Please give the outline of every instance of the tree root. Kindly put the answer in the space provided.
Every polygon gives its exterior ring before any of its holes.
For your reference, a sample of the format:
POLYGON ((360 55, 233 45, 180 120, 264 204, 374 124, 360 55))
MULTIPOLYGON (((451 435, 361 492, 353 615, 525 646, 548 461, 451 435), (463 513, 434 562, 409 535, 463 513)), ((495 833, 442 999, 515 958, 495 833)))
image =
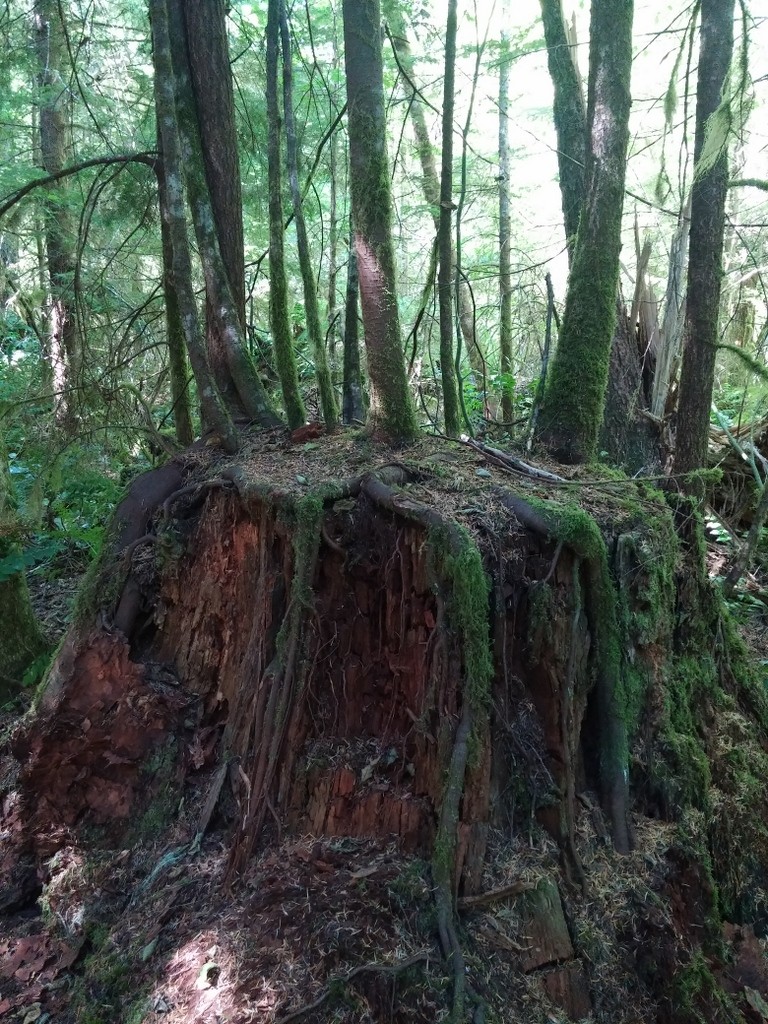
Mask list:
MULTIPOLYGON (((564 543, 584 566, 585 585, 588 595, 589 625, 596 642, 596 699, 598 708, 601 753, 600 782, 602 804, 610 820, 614 847, 620 853, 628 853, 632 849, 633 841, 629 817, 629 802, 627 772, 626 726, 622 718, 617 692, 619 684, 618 643, 614 592, 608 572, 604 543, 597 527, 584 512, 570 522, 562 507, 552 506, 551 513, 541 512, 523 499, 497 487, 493 493, 516 517, 523 525, 542 536, 557 539, 559 545, 564 543)), ((573 858, 573 844, 569 841, 565 856, 573 858)), ((581 873, 577 870, 577 875, 581 883, 581 873)))
POLYGON ((451 1020, 459 1024, 464 1018, 465 1003, 468 992, 466 984, 466 965, 455 925, 454 900, 458 884, 457 835, 465 777, 469 759, 470 735, 487 712, 485 707, 492 668, 489 650, 488 621, 488 586, 478 551, 470 537, 456 524, 446 520, 436 511, 392 489, 372 474, 363 480, 362 491, 375 503, 422 526, 430 539, 432 568, 438 590, 450 595, 451 606, 448 613, 449 622, 462 636, 466 674, 461 715, 454 740, 447 782, 443 793, 432 861, 438 931, 442 949, 453 973, 453 998, 451 1020), (467 552, 476 557, 478 565, 467 564, 467 552), (479 576, 472 574, 472 568, 479 569, 479 576))

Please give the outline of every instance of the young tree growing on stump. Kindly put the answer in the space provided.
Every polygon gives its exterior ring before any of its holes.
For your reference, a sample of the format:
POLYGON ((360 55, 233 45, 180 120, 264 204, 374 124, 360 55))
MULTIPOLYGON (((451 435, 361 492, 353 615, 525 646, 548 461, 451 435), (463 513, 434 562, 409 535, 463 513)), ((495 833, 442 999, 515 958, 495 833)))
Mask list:
POLYGON ((293 102, 291 42, 285 3, 280 3, 280 30, 283 64, 283 109, 285 124, 287 167, 297 241, 299 260, 303 286, 307 335, 311 345, 323 419, 328 432, 335 430, 338 424, 338 411, 325 346, 325 341, 321 327, 315 274, 310 251, 302 198, 299 182, 298 145, 293 102))
POLYGON ((676 473, 685 473, 705 466, 717 346, 726 196, 728 185, 728 139, 731 123, 730 96, 728 76, 733 50, 733 28, 734 0, 702 0, 700 11, 700 31, 701 41, 698 70, 695 143, 694 147, 695 175, 692 191, 687 294, 678 416, 677 444, 674 467, 676 473))
MULTIPOLYGON (((512 378, 513 372, 512 315, 511 230, 509 127, 509 36, 504 28, 502 32, 499 77, 499 267, 500 319, 499 339, 502 400, 502 419, 510 424, 514 417, 514 384, 512 378)), ((506 24, 509 5, 506 1, 502 15, 506 24)))
MULTIPOLYGON (((427 105, 422 94, 416 88, 415 63, 406 31, 405 21, 400 0, 387 0, 381 5, 387 20, 388 33, 394 49, 412 126, 421 173, 424 198, 430 210, 438 240, 433 248, 426 276, 421 307, 425 309, 425 299, 431 292, 438 261, 440 225, 443 214, 441 206, 441 179, 437 169, 434 150, 425 114, 427 105)), ((474 305, 470 288, 465 276, 461 275, 454 291, 451 285, 451 303, 458 305, 458 319, 464 346, 477 381, 484 381, 486 374, 485 360, 477 338, 474 305)), ((454 362, 453 378, 457 417, 459 406, 457 375, 454 362)), ((450 279, 455 275, 456 257, 455 246, 452 239, 450 279)), ((449 210, 449 226, 454 213, 449 210)), ((442 377, 442 359, 441 355, 441 381, 442 377)))
POLYGON ((166 0, 151 0, 149 10, 153 44, 154 86, 160 149, 164 160, 161 196, 161 213, 164 223, 163 233, 164 259, 170 261, 170 271, 173 281, 173 294, 178 304, 178 313, 197 386, 202 417, 207 427, 217 432, 225 449, 233 452, 237 450, 237 437, 229 410, 224 404, 209 363, 208 352, 198 324, 197 308, 192 280, 192 268, 184 201, 181 150, 177 128, 174 81, 166 0))
POLYGON ((284 227, 282 183, 281 128, 279 97, 279 81, 280 23, 283 0, 269 0, 267 11, 266 44, 266 93, 268 128, 269 226, 270 290, 270 320, 276 365, 289 427, 296 429, 306 421, 306 412, 300 391, 290 323, 284 249, 284 227))
POLYGON ((619 278, 619 262, 630 105, 633 0, 593 0, 590 31, 590 66, 587 109, 588 139, 585 194, 574 251, 559 344, 551 368, 541 420, 540 437, 556 456, 567 462, 586 462, 594 453, 603 415, 612 339, 616 320, 616 301, 619 278))
POLYGON ((557 153, 561 199, 569 262, 572 261, 584 198, 587 150, 586 118, 581 81, 572 53, 563 15, 561 0, 540 0, 549 71, 554 89, 553 112, 558 145, 557 153))
POLYGON ((386 145, 386 128, 379 0, 344 0, 343 8, 350 158, 350 189, 370 388, 370 416, 373 424, 393 439, 408 440, 416 436, 418 427, 407 383, 397 302, 394 254, 391 235, 391 197, 386 145))
POLYGON ((245 416, 267 428, 280 423, 247 350, 244 337, 244 279, 239 178, 232 169, 237 160, 224 6, 218 0, 212 9, 196 2, 184 6, 177 0, 166 0, 166 16, 169 30, 175 103, 175 124, 181 150, 187 195, 205 280, 207 309, 213 321, 207 335, 210 363, 221 396, 235 418, 245 416), (212 16, 211 20, 195 21, 202 8, 212 16), (222 187, 226 195, 217 196, 222 187))
POLYGON ((349 237, 343 344, 343 420, 345 424, 364 423, 366 416, 360 360, 359 331, 359 283, 352 217, 350 213, 349 226, 349 237))
POLYGON ((453 197, 454 80, 455 76, 457 21, 457 0, 449 0, 446 31, 442 125, 441 166, 438 240, 439 263, 438 286, 440 341, 440 361, 445 429, 448 436, 457 436, 460 428, 459 406, 453 344, 454 328, 454 306, 453 281, 455 262, 452 228, 454 205, 453 197))
MULTIPOLYGON (((78 416, 76 407, 79 403, 77 393, 82 363, 82 344, 78 328, 74 288, 76 261, 75 247, 76 235, 71 211, 67 205, 67 184, 65 180, 52 185, 44 205, 45 237, 50 294, 48 357, 52 371, 54 419, 59 427, 70 431, 74 430, 78 416)), ((41 95, 39 114, 40 155, 43 168, 51 175, 62 171, 71 157, 72 137, 67 70, 66 28, 63 19, 64 6, 54 0, 34 0, 34 23, 41 95)))
POLYGON ((181 316, 181 305, 175 282, 172 234, 170 224, 173 215, 170 208, 170 198, 166 176, 167 169, 162 150, 162 129, 158 121, 157 133, 159 156, 157 168, 158 197, 161 221, 161 239, 163 263, 163 294, 165 303, 166 333, 168 352, 172 407, 176 439, 184 448, 194 441, 191 404, 189 389, 189 367, 185 342, 185 334, 181 316))

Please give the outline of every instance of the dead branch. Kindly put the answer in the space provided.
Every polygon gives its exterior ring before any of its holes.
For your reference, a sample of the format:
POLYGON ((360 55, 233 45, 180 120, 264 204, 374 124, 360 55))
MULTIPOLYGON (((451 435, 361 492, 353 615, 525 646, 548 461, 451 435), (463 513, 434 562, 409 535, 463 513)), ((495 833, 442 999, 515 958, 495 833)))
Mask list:
POLYGON ((457 898, 457 908, 461 911, 469 911, 486 907, 496 903, 504 901, 536 888, 536 883, 519 881, 501 887, 471 896, 457 898))

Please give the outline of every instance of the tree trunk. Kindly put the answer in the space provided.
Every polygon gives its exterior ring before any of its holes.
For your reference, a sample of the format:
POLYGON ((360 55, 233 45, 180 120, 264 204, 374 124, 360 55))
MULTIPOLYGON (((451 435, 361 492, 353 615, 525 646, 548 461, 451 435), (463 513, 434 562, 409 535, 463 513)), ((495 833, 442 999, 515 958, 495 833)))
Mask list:
POLYGON ((572 55, 562 11, 561 0, 540 0, 550 76, 554 87, 554 101, 553 108, 558 147, 557 151, 562 209, 569 259, 572 263, 585 191, 585 171, 587 163, 587 120, 580 77, 572 55))
POLYGON ((630 102, 630 80, 632 56, 632 0, 623 0, 618 4, 604 0, 593 0, 591 21, 588 120, 590 135, 586 193, 575 246, 562 326, 540 419, 542 439, 556 457, 569 462, 584 462, 594 455, 603 414, 616 310, 630 102))
MULTIPOLYGON (((340 237, 339 192, 338 174, 339 162, 339 146, 338 135, 334 131, 329 142, 328 171, 330 180, 329 189, 329 215, 327 313, 328 333, 327 340, 330 369, 333 382, 338 383, 338 367, 337 344, 341 334, 341 312, 338 308, 339 246, 340 237)), ((334 70, 338 71, 338 62, 334 55, 334 70)))
MULTIPOLYGON (((184 36, 187 46, 189 72, 200 134, 202 157, 218 243, 238 320, 245 326, 245 282, 241 187, 238 147, 235 127, 233 90, 226 30, 226 3, 222 0, 185 0, 182 6, 184 36)), ((234 414, 244 416, 245 412, 230 373, 226 339, 210 295, 206 291, 206 341, 210 363, 220 391, 234 414)))
POLYGON ((199 328, 197 308, 192 281, 192 269, 185 212, 182 178, 182 159, 177 127, 174 77, 166 0, 151 0, 149 9, 153 43, 154 85, 160 146, 164 161, 161 211, 165 222, 164 239, 168 241, 174 292, 188 352, 196 382, 203 421, 207 428, 216 431, 226 450, 237 451, 237 438, 232 420, 219 392, 208 359, 208 352, 199 328))
POLYGON ((282 44, 284 97, 283 101, 285 124, 287 164, 304 297, 307 332, 312 349, 320 398, 320 406, 326 430, 331 433, 338 425, 338 411, 325 346, 325 341, 321 327, 314 266, 311 257, 299 182, 298 149, 293 104, 292 75, 292 55, 286 10, 284 1, 280 6, 280 31, 282 44))
POLYGON ((726 196, 728 185, 727 132, 719 139, 717 126, 711 120, 722 104, 727 102, 727 78, 733 51, 733 0, 702 0, 700 15, 701 40, 697 84, 696 130, 694 151, 695 175, 692 191, 689 260, 683 352, 678 409, 678 427, 674 469, 676 473, 684 473, 705 467, 717 346, 726 196))
MULTIPOLYGON (((506 30, 502 29, 501 52, 499 75, 499 279, 500 305, 500 333, 499 338, 502 404, 502 420, 510 424, 514 418, 514 373, 512 333, 511 223, 510 194, 509 115, 509 39, 506 30)), ((506 0, 502 15, 503 21, 507 21, 508 0, 506 0)))
MULTIPOLYGON (((384 0, 383 9, 387 19, 389 32, 397 57, 403 90, 407 97, 409 113, 416 144, 416 150, 421 168, 423 193, 435 226, 435 231, 439 236, 441 215, 440 198, 441 184, 436 165, 434 150, 425 115, 425 103, 415 90, 415 65, 406 31, 400 0, 384 0)), ((486 376, 485 360, 476 336, 474 311, 470 289, 463 277, 459 283, 457 300, 460 326, 464 344, 470 364, 479 384, 478 391, 482 387, 486 376)), ((431 294, 434 277, 434 268, 431 260, 423 295, 431 294)), ((451 273, 455 274, 455 247, 452 246, 452 258, 451 273)))
POLYGON ((454 268, 455 264, 452 231, 453 212, 455 208, 453 200, 454 81, 455 75, 457 19, 457 0, 449 0, 446 31, 442 127, 440 198, 438 240, 439 265, 438 270, 438 286, 440 341, 440 361, 445 429, 448 436, 457 436, 460 429, 459 404, 454 357, 453 337, 455 328, 454 305, 454 268))
POLYGON ((345 307, 345 321, 343 346, 343 420, 345 424, 364 423, 366 418, 360 362, 359 327, 359 283, 352 217, 350 214, 349 229, 349 247, 345 307))
POLYGON ((388 163, 386 155, 386 129, 379 10, 378 0, 343 0, 350 156, 350 186, 370 388, 370 420, 392 439, 405 440, 416 436, 418 427, 408 387, 403 355, 397 299, 394 254, 391 235, 391 199, 388 163))
POLYGON ((281 122, 279 103, 278 75, 280 36, 280 14, 284 0, 268 0, 266 52, 266 94, 268 129, 270 299, 270 319, 275 357, 289 427, 296 429, 306 422, 306 412, 299 387, 290 321, 284 250, 284 227, 282 185, 281 122))
MULTIPOLYGON (((205 281, 207 308, 216 319, 216 341, 213 351, 216 361, 214 372, 223 399, 235 417, 244 415, 265 427, 277 426, 279 421, 247 351, 244 338, 244 314, 240 297, 244 288, 239 269, 232 286, 224 252, 233 250, 237 229, 222 228, 223 251, 212 196, 219 187, 218 177, 214 188, 210 187, 206 171, 203 135, 207 123, 200 120, 198 101, 209 118, 216 116, 194 92, 185 22, 185 10, 178 0, 167 0, 176 106, 176 122, 179 135, 187 193, 205 281)), ((209 35, 220 44, 204 52, 207 65, 198 71, 207 88, 213 88, 218 76, 231 74, 224 48, 227 39, 214 29, 209 35)), ((227 195, 218 214, 231 219, 232 196, 227 195)), ((215 159, 224 161, 223 167, 230 167, 237 154, 217 153, 215 159)), ((223 22, 224 8, 218 4, 214 12, 223 22)), ((233 115, 231 110, 223 109, 219 116, 226 118, 233 115)), ((240 262, 242 262, 242 242, 240 242, 240 262)), ((225 145, 228 134, 219 141, 225 145)))
POLYGON ((666 415, 670 388, 676 377, 680 352, 680 342, 684 323, 686 259, 690 226, 690 203, 687 203, 681 213, 671 245, 664 304, 664 312, 654 375, 650 408, 651 414, 660 420, 666 415))
POLYGON ((174 278, 174 265, 172 235, 170 225, 172 217, 166 179, 167 170, 161 144, 162 132, 158 122, 158 145, 159 155, 157 173, 158 197, 161 219, 161 236, 163 271, 163 291, 166 319, 166 337, 168 352, 171 388, 172 411, 176 438, 181 446, 186 447, 193 443, 194 437, 189 389, 189 369, 185 343, 185 334, 181 316, 181 309, 174 278))
MULTIPOLYGON (((49 349, 54 395, 54 419, 58 427, 70 432, 75 429, 79 415, 82 359, 74 286, 76 268, 75 235, 66 182, 62 181, 50 187, 44 205, 45 234, 50 295, 49 324, 49 349)), ((43 168, 49 173, 56 173, 66 165, 72 149, 69 91, 66 80, 69 66, 65 42, 65 27, 62 21, 63 6, 56 0, 34 0, 34 20, 38 66, 38 80, 41 91, 39 111, 40 154, 43 168)))

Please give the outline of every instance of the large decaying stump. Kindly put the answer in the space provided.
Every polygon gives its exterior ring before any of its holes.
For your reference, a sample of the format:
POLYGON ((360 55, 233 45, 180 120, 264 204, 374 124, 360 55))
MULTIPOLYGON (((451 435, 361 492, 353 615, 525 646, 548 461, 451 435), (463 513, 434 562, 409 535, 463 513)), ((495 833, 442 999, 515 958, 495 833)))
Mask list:
MULTIPOLYGON (((575 906, 591 885, 583 854, 585 828, 596 843, 629 855, 638 818, 682 820, 689 809, 711 813, 681 871, 689 879, 711 876, 705 931, 716 944, 717 883, 730 901, 732 920, 745 921, 763 872, 756 829, 738 881, 712 877, 711 841, 744 842, 751 826, 741 821, 728 837, 726 817, 711 795, 736 787, 735 772, 719 767, 727 743, 711 721, 713 706, 728 708, 730 728, 751 731, 742 773, 754 773, 766 744, 764 704, 758 692, 736 675, 734 643, 719 637, 708 666, 696 673, 687 662, 701 638, 681 633, 676 572, 685 574, 689 612, 710 619, 693 630, 708 630, 720 613, 684 564, 669 510, 633 485, 608 485, 593 502, 598 520, 531 479, 478 469, 478 455, 420 447, 366 466, 354 435, 300 448, 268 434, 236 465, 205 451, 189 454, 135 483, 112 524, 104 554, 82 594, 77 621, 60 651, 34 714, 11 739, 15 766, 3 807, 7 835, 5 911, 21 910, 38 896, 42 865, 84 825, 100 825, 119 849, 130 837, 137 818, 169 786, 194 808, 186 853, 200 849, 207 832, 226 837, 220 884, 235 895, 258 857, 300 837, 384 842, 431 864, 436 934, 447 962, 454 1019, 463 1019, 464 1008, 492 1001, 468 966, 455 915, 457 905, 473 909, 498 878, 488 872, 502 837, 544 827, 559 854, 559 869, 517 901, 521 935, 519 971, 542 976, 543 992, 575 1020, 598 1004, 588 956, 574 937, 575 906), (727 659, 732 676, 723 683, 721 658, 727 659)), ((683 915, 663 936, 691 960, 683 915)), ((669 977, 641 978, 649 998, 669 999, 669 977)), ((658 940, 650 924, 637 942, 658 940)))

